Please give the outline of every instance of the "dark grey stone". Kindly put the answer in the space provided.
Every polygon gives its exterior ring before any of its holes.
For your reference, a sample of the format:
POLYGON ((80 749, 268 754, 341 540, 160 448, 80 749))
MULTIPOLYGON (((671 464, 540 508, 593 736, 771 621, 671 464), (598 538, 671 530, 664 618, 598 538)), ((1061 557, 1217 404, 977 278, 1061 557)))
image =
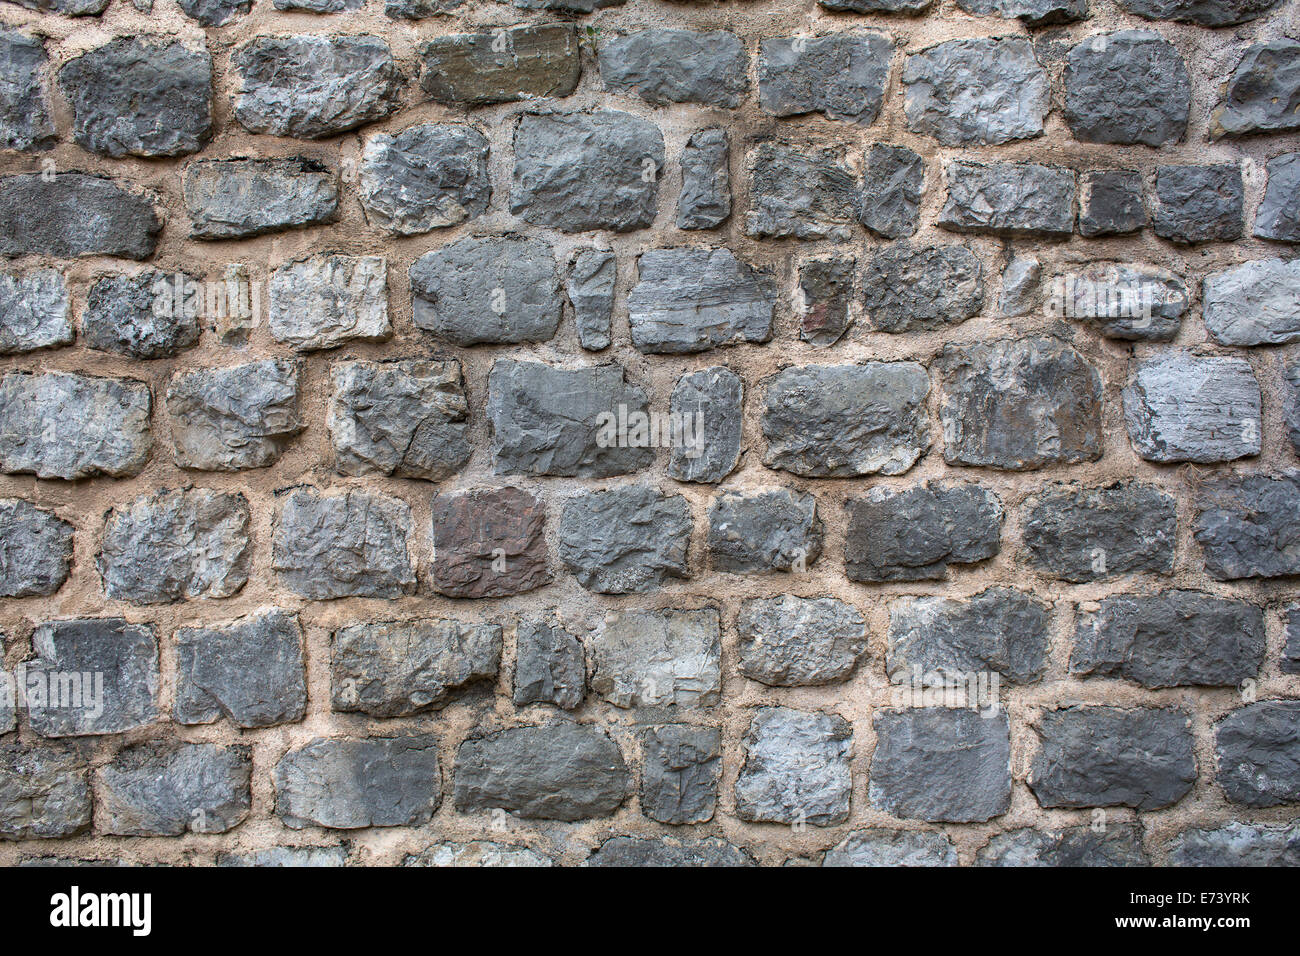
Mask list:
POLYGON ((585 694, 586 668, 584 649, 581 641, 555 620, 521 619, 516 626, 516 656, 513 693, 513 702, 517 706, 539 703, 552 704, 566 710, 572 710, 581 703, 585 694))
MULTIPOLYGON (((1296 112, 1300 103, 1300 42, 1293 39, 1279 39, 1250 46, 1228 82, 1223 105, 1210 115, 1211 135, 1242 135, 1252 133, 1294 130, 1300 127, 1300 115, 1296 112)), ((1255 0, 1272 4, 1278 0, 1255 0)))
POLYGON ((1261 447, 1261 393, 1249 362, 1239 357, 1202 357, 1179 351, 1139 363, 1133 371, 1123 393, 1124 417, 1131 441, 1139 455, 1148 461, 1210 463, 1228 461, 1259 454, 1261 447))
POLYGON ((15 354, 71 344, 74 336, 70 315, 68 292, 62 273, 53 269, 39 269, 21 273, 0 272, 0 354, 15 354))
POLYGON ((916 16, 923 14, 932 6, 933 0, 818 0, 820 6, 834 12, 876 13, 897 14, 916 16))
POLYGON ((58 591, 68 577, 72 562, 74 526, 60 518, 55 512, 37 507, 22 499, 4 498, 0 500, 0 597, 8 598, 51 595, 58 591))
POLYGON ((835 683, 848 678, 865 652, 868 638, 865 620, 856 608, 832 597, 803 598, 788 594, 768 599, 747 599, 742 603, 735 627, 740 638, 738 671, 745 676, 771 686, 815 686, 835 683))
POLYGON ((1107 824, 1098 826, 1078 826, 1055 830, 1024 828, 997 834, 977 852, 976 865, 1002 867, 1147 867, 1151 863, 1142 847, 1142 827, 1134 823, 1107 824))
POLYGON ((1055 277, 1048 312, 1053 316, 1082 321, 1096 328, 1109 339, 1144 341, 1170 341, 1176 337, 1190 300, 1188 288, 1181 278, 1163 269, 1139 264, 1103 263, 1055 277))
POLYGON ((1190 828, 1177 835, 1169 847, 1169 865, 1182 867, 1231 867, 1300 866, 1300 824, 1280 825, 1254 824, 1232 821, 1218 828, 1190 828))
POLYGON ((731 33, 723 31, 700 32, 668 29, 647 29, 600 42, 598 57, 600 73, 606 89, 617 92, 633 93, 650 104, 693 103, 732 108, 739 106, 748 89, 748 56, 741 40, 731 33))
POLYGON ((1120 7, 1129 12, 1150 20, 1185 22, 1210 27, 1218 27, 1235 25, 1262 17, 1278 4, 1281 0, 1119 0, 1120 7))
POLYGON ((575 323, 581 348, 591 351, 601 351, 612 343, 611 327, 617 271, 617 261, 613 252, 595 249, 583 249, 575 258, 571 264, 566 284, 566 291, 574 310, 575 323))
POLYGON ((1257 237, 1287 242, 1300 242, 1300 152, 1291 152, 1272 158, 1267 165, 1267 185, 1265 194, 1257 210, 1253 234, 1257 237))
POLYGON ((996 16, 1004 18, 1019 18, 1029 27, 1065 24, 1087 19, 1089 11, 1087 0, 957 0, 957 7, 975 16, 996 16))
MULTIPOLYGON (((467 34, 455 34, 433 38, 419 49, 422 70, 420 84, 428 98, 444 104, 471 107, 537 97, 564 97, 575 91, 581 72, 579 42, 573 26, 553 23, 467 34)), ((396 0, 404 5, 394 12, 395 0, 388 0, 390 16, 409 16, 409 3, 425 3, 429 0, 396 0)))
POLYGON ((863 300, 869 323, 877 331, 896 333, 937 330, 966 321, 979 313, 983 308, 984 288, 981 262, 965 245, 914 246, 905 241, 882 247, 875 252, 864 267, 862 279, 863 300))
POLYGON ((371 737, 363 739, 317 738, 303 747, 288 752, 275 767, 276 812, 286 827, 301 829, 315 825, 337 829, 400 826, 418 826, 428 823, 442 799, 437 738, 426 734, 409 734, 391 737, 371 737))
MULTIPOLYGON (((205 26, 210 27, 220 26, 235 18, 247 14, 251 9, 253 0, 177 0, 178 5, 187 16, 205 26)), ((71 2, 86 2, 86 0, 71 0, 71 2)))
POLYGON ((488 171, 489 145, 481 131, 469 126, 431 123, 412 126, 393 136, 378 133, 366 142, 359 170, 359 197, 369 217, 394 234, 408 236, 456 225, 486 212, 492 190, 488 171))
POLYGON ((48 177, 41 172, 0 177, 0 255, 19 256, 31 254, 66 258, 94 255, 103 255, 142 260, 152 255, 163 223, 151 196, 131 191, 111 179, 80 172, 61 172, 48 177))
POLYGON ((677 724, 649 727, 642 735, 644 761, 641 780, 640 801, 642 814, 657 822, 676 825, 708 822, 715 814, 721 759, 721 738, 718 729, 677 724))
POLYGON ((100 832, 121 836, 180 836, 189 833, 224 833, 238 826, 251 812, 251 747, 175 742, 144 743, 119 752, 111 762, 96 771, 97 806, 96 819, 100 832))
POLYGON ((1300 606, 1293 606, 1286 609, 1285 616, 1285 643, 1280 664, 1283 673, 1293 674, 1300 673, 1300 606))
POLYGON ((1157 235, 1175 242, 1190 244, 1215 240, 1234 240, 1243 236, 1243 183, 1240 165, 1219 165, 1215 166, 1159 166, 1156 171, 1154 229, 1157 235))
POLYGON ((957 160, 949 163, 945 170, 948 196, 938 221, 939 226, 956 232, 1051 238, 1065 238, 1071 234, 1074 222, 1075 180, 1073 170, 1030 163, 1002 163, 986 164, 957 160))
POLYGON ((1074 137, 1084 143, 1145 144, 1154 148, 1181 140, 1186 132, 1192 92, 1187 68, 1176 48, 1153 30, 1126 30, 1093 35, 1069 50, 1064 71, 1064 118, 1074 137))
POLYGON ((268 466, 278 460, 292 438, 304 428, 298 409, 298 370, 296 364, 278 358, 229 367, 178 372, 169 382, 166 403, 171 425, 175 462, 183 468, 229 471, 268 466))
POLYGON ((1268 700, 1248 704, 1233 711, 1216 725, 1217 782, 1231 802, 1254 807, 1269 807, 1300 801, 1300 700, 1268 700))
POLYGON ((858 213, 859 189, 855 177, 842 163, 842 151, 833 148, 816 151, 803 151, 772 143, 758 145, 751 159, 750 210, 746 215, 746 234, 756 238, 780 238, 849 240, 858 213))
POLYGON ((1220 344, 1240 346, 1288 344, 1300 340, 1300 260, 1265 259, 1246 262, 1234 267, 1206 275, 1203 286, 1203 315, 1206 328, 1212 338, 1220 344))
POLYGON ((751 867, 758 864, 747 852, 720 838, 708 837, 689 844, 668 838, 655 839, 626 836, 616 836, 605 841, 582 865, 592 867, 655 868, 751 867))
POLYGON ((823 540, 823 525, 817 514, 817 501, 813 495, 792 489, 776 488, 749 494, 739 491, 723 491, 714 498, 709 510, 708 550, 710 565, 717 570, 738 573, 762 572, 776 570, 802 572, 821 555, 823 540))
POLYGON ((957 851, 949 838, 943 833, 872 828, 854 831, 838 844, 826 852, 821 865, 825 867, 929 867, 958 865, 957 851))
POLYGON ((1196 503, 1195 539, 1204 550, 1206 571, 1218 580, 1233 580, 1252 577, 1275 577, 1300 574, 1300 477, 1291 472, 1278 475, 1255 475, 1228 476, 1200 483, 1196 503))
POLYGON ((736 814, 744 821, 821 826, 835 826, 847 821, 852 787, 850 769, 853 747, 851 725, 838 715, 779 707, 762 707, 756 711, 743 742, 746 755, 735 785, 736 814))
POLYGON ((682 425, 683 440, 674 444, 667 470, 669 476, 679 481, 717 483, 726 478, 739 464, 743 424, 742 409, 744 386, 740 377, 725 367, 715 366, 687 374, 678 379, 671 396, 670 411, 682 425))
POLYGON ((1079 210, 1078 227, 1081 235, 1093 238, 1137 232, 1147 225, 1148 218, 1143 198, 1143 177, 1140 171, 1124 169, 1108 170, 1087 170, 1079 173, 1079 210))
POLYGON ((1283 369, 1283 387, 1281 396, 1285 420, 1291 445, 1296 454, 1300 456, 1300 364, 1293 364, 1283 369))
POLYGON ((24 840, 70 837, 90 827, 92 809, 91 791, 86 764, 71 751, 46 746, 29 747, 13 742, 0 745, 0 840, 24 840))
POLYGON ((1128 482, 1097 488, 1062 485, 1049 487, 1024 503, 1022 535, 1028 563, 1041 573, 1075 583, 1098 580, 1134 573, 1170 574, 1173 570, 1177 530, 1176 500, 1153 486, 1128 482))
POLYGON ((710 229, 720 225, 731 215, 731 202, 728 137, 725 128, 711 127, 694 132, 684 147, 680 160, 683 181, 677 207, 676 224, 678 228, 687 230, 710 229))
POLYGON ((759 101, 762 109, 780 118, 819 111, 829 118, 867 124, 874 122, 882 106, 893 49, 893 42, 884 35, 870 33, 865 35, 838 34, 816 37, 774 37, 761 40, 758 67, 759 101))
POLYGON ((90 287, 81 319, 83 343, 91 348, 139 359, 171 358, 198 343, 200 333, 196 309, 177 308, 168 287, 172 281, 191 282, 193 278, 179 273, 173 276, 154 270, 132 275, 112 275, 96 279, 90 287))
POLYGON ((301 158, 282 159, 241 159, 197 161, 186 167, 182 174, 182 191, 186 210, 191 220, 191 235, 196 238, 213 239, 243 238, 332 221, 338 213, 338 184, 335 175, 317 161, 301 158))
POLYGON ((42 38, 27 36, 15 30, 0 31, 0 149, 29 151, 49 148, 57 138, 51 115, 47 82, 48 59, 42 38))
POLYGON ((693 525, 690 505, 682 495, 667 496, 646 485, 631 485, 602 491, 581 492, 565 502, 559 526, 558 551, 562 561, 584 587, 597 593, 620 594, 655 591, 669 578, 686 578, 690 576, 688 548, 693 525))
POLYGON ((800 317, 800 339, 816 347, 823 348, 832 345, 841 338, 853 323, 851 304, 854 298, 854 275, 856 271, 856 260, 852 258, 825 260, 813 260, 801 264, 799 268, 798 300, 795 311, 800 317))
POLYGON ((720 692, 720 626, 718 609, 708 607, 692 609, 628 610, 608 613, 601 629, 587 643, 587 657, 591 667, 591 689, 619 708, 664 707, 709 707, 718 703, 720 692))
POLYGON ((650 249, 638 257, 638 281, 627 297, 632 344, 641 351, 654 354, 683 354, 741 342, 762 343, 770 340, 777 293, 773 276, 736 258, 728 248, 704 249, 650 249))
POLYGON ((919 224, 919 212, 925 177, 925 164, 921 157, 906 147, 876 143, 868 151, 859 208, 859 220, 867 229, 886 239, 901 239, 915 234, 919 224))

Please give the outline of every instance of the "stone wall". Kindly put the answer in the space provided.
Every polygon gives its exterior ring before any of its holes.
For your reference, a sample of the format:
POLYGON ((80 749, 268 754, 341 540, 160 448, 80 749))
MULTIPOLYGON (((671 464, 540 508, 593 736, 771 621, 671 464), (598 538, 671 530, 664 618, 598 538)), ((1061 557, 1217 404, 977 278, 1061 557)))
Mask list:
POLYGON ((1300 7, 1295 0, 819 0, 690 3, 632 0, 7 0, 0 8, 0 611, 6 695, 0 697, 0 862, 365 863, 1300 863, 1300 403, 1300 7))

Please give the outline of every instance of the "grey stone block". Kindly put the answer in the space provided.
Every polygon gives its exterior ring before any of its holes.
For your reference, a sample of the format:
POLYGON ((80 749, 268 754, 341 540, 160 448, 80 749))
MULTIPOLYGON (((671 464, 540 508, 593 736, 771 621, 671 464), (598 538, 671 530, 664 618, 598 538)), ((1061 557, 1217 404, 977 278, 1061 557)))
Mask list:
POLYGON ((395 136, 380 133, 366 141, 359 172, 359 197, 369 217, 396 235, 409 236, 453 226, 485 213, 492 192, 488 171, 489 144, 483 134, 473 127, 450 124, 421 124, 407 128, 395 136))
POLYGON ((630 292, 627 302, 632 343, 640 351, 653 354, 676 354, 691 353, 740 342, 759 343, 770 340, 777 294, 773 275, 736 258, 728 248, 702 249, 651 249, 638 257, 638 280, 630 292))
POLYGON ((762 707, 756 711, 743 742, 746 755, 735 785, 736 814, 744 821, 833 826, 843 823, 849 815, 852 786, 849 763, 853 753, 852 730, 848 722, 836 715, 779 707, 762 707))
POLYGON ((817 514, 817 501, 813 495, 778 487, 749 494, 738 491, 723 491, 713 499, 709 511, 708 546, 710 565, 717 570, 735 573, 786 571, 801 573, 821 555, 823 540, 823 525, 817 514))
POLYGON ((1064 117, 1075 138, 1084 142, 1126 144, 1142 143, 1154 147, 1180 141, 1185 135, 1191 100, 1191 87, 1187 68, 1175 47, 1152 30, 1126 30, 1093 35, 1069 50, 1063 76, 1065 96, 1064 117))
POLYGON ((719 615, 714 607, 653 611, 629 610, 608 613, 601 629, 586 643, 587 656, 591 669, 591 689, 619 708, 664 707, 696 708, 713 706, 719 702, 721 682, 720 662, 721 650, 719 615))
POLYGON ((888 37, 878 34, 832 34, 818 37, 774 37, 761 40, 758 69, 759 101, 762 109, 779 117, 819 112, 829 117, 867 125, 875 121, 882 106, 894 44, 888 37))
POLYGON ((191 221, 191 236, 203 239, 245 238, 273 232, 330 222, 336 218, 338 211, 338 184, 336 176, 319 162, 303 158, 200 160, 189 165, 182 171, 182 191, 185 207, 191 221))
POLYGON ((189 833, 224 833, 238 826, 251 811, 251 748, 246 746, 223 747, 215 744, 176 742, 144 743, 119 752, 112 761, 95 772, 98 800, 97 821, 100 832, 122 836, 179 836, 189 833))
POLYGON ((317 738, 305 746, 288 752, 275 767, 276 812, 285 825, 296 830, 316 826, 338 829, 401 826, 418 826, 428 823, 442 799, 437 738, 426 734, 410 734, 401 736, 348 739, 317 738))
POLYGON ((1148 461, 1211 463, 1248 457, 1260 453, 1262 425, 1260 388, 1246 359, 1231 357, 1201 357, 1180 351, 1141 362, 1133 371, 1123 393, 1124 416, 1129 435, 1138 454, 1148 461))
POLYGON ((979 259, 964 245, 915 246, 905 241, 879 248, 870 258, 863 269, 862 282, 863 301, 869 323, 874 330, 892 333, 937 330, 966 321, 982 311, 984 298, 983 270, 979 259))
POLYGON ((1047 488, 1024 503, 1022 534, 1028 563, 1041 573, 1075 583, 1141 572, 1169 574, 1173 571, 1177 529, 1176 500, 1155 487, 1133 483, 1117 483, 1100 489, 1061 485, 1047 488))
POLYGON ((650 104, 693 103, 730 108, 739 106, 748 89, 748 56, 741 40, 731 33, 723 31, 702 32, 667 29, 646 29, 600 43, 598 58, 601 77, 607 90, 635 94, 650 104))
POLYGON ((742 675, 770 686, 817 686, 839 682, 849 677, 866 651, 868 638, 865 619, 854 606, 830 597, 803 598, 788 594, 768 599, 748 599, 743 602, 735 624, 740 641, 738 669, 742 675))
POLYGON ((222 368, 178 372, 169 382, 166 403, 171 426, 175 462, 182 468, 229 471, 270 466, 281 456, 293 437, 304 428, 298 408, 298 368, 293 362, 275 359, 222 368))
POLYGON ((677 724, 652 726, 642 733, 644 760, 641 782, 640 801, 642 814, 657 822, 676 825, 706 822, 713 818, 716 807, 721 758, 721 738, 718 729, 677 724))

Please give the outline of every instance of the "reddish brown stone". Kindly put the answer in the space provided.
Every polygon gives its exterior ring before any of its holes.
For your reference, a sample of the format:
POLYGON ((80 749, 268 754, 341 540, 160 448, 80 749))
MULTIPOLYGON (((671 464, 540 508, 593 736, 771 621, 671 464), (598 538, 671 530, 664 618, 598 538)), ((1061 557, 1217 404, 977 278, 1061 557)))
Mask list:
POLYGON ((473 489, 436 496, 432 504, 432 531, 434 552, 430 576, 433 589, 446 596, 467 598, 498 597, 525 592, 547 584, 553 579, 547 568, 547 551, 544 536, 545 508, 531 493, 515 487, 494 489, 473 489))

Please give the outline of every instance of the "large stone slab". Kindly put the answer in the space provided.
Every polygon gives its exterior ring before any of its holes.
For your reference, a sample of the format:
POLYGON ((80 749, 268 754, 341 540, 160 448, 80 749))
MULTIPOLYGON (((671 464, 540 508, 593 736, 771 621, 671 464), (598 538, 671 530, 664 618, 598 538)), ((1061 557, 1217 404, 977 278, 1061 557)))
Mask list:
POLYGON ((172 288, 194 282, 193 278, 182 273, 170 276, 155 269, 133 275, 111 275, 97 278, 90 287, 81 318, 83 343, 91 348, 145 360, 172 357, 198 343, 200 334, 196 308, 186 307, 182 300, 179 309, 172 288))
POLYGON ((1235 357, 1202 357, 1179 351, 1142 362, 1134 369, 1123 393, 1124 419, 1137 454, 1148 461, 1210 463, 1228 461, 1260 454, 1262 426, 1260 389, 1247 360, 1235 357))
POLYGON ((716 608, 651 611, 627 610, 608 614, 601 629, 586 643, 587 656, 591 669, 591 690, 620 708, 656 707, 707 707, 718 703, 721 683, 720 664, 721 649, 719 616, 716 608))
POLYGON ((1041 573, 1075 583, 1143 572, 1162 574, 1172 573, 1177 535, 1177 516, 1175 498, 1151 486, 1134 483, 1118 483, 1105 487, 1050 486, 1025 502, 1021 530, 1027 561, 1041 573))
POLYGON ((1069 50, 1063 76, 1065 92, 1064 118, 1075 138, 1084 142, 1132 145, 1140 143, 1155 147, 1179 141, 1185 135, 1191 100, 1191 87, 1187 68, 1176 48, 1152 30, 1126 30, 1093 35, 1069 50))
POLYGON ((834 826, 844 822, 849 816, 851 793, 850 761, 853 754, 852 729, 849 723, 837 715, 778 707, 762 707, 755 713, 743 742, 745 758, 735 785, 736 814, 745 821, 822 826, 834 826))
POLYGON ((1241 167, 1237 163, 1211 166, 1159 166, 1156 171, 1153 228, 1157 235, 1175 242, 1188 244, 1239 239, 1243 234, 1243 199, 1244 191, 1241 167))
POLYGON ((179 836, 189 833, 224 833, 238 826, 251 812, 251 747, 165 742, 141 744, 121 751, 95 774, 98 798, 97 821, 100 832, 122 836, 179 836))
POLYGON ((561 514, 557 547, 561 560, 586 589, 605 594, 640 593, 659 589, 669 578, 689 578, 689 543, 693 525, 690 505, 682 495, 666 495, 646 485, 632 485, 601 491, 582 492, 566 501, 561 514))
POLYGON ((1178 276, 1166 270, 1142 264, 1118 263, 1099 263, 1077 271, 1069 271, 1053 278, 1048 305, 1049 315, 1087 323, 1107 337, 1124 341, 1170 341, 1176 337, 1190 301, 1190 294, 1186 283, 1178 276))
POLYGON ((721 766, 721 735, 717 729, 679 724, 651 726, 642 735, 643 763, 640 796, 641 811, 645 816, 662 823, 677 825, 707 822, 714 817, 721 766))
POLYGON ((893 333, 937 330, 966 321, 982 311, 984 296, 983 270, 979 259, 964 245, 915 246, 905 241, 878 248, 865 264, 862 276, 862 297, 868 321, 874 330, 893 333))
POLYGON ((1051 238, 1066 238, 1072 233, 1075 213, 1075 176, 1071 169, 1032 163, 1001 163, 985 164, 955 159, 945 167, 947 198, 937 224, 954 232, 1051 238))
POLYGON ((1203 285, 1203 314, 1206 327, 1212 338, 1221 344, 1238 346, 1286 344, 1300 340, 1300 260, 1274 259, 1250 261, 1206 276, 1203 285))
POLYGON ((423 825, 428 823, 442 798, 437 738, 427 734, 409 734, 400 736, 357 739, 317 738, 303 747, 289 751, 275 767, 276 813, 285 825, 296 830, 316 825, 336 829, 423 825))
POLYGON ((778 487, 748 494, 742 491, 724 491, 714 498, 709 510, 708 552, 711 566, 718 570, 736 573, 766 572, 775 570, 801 573, 821 555, 824 529, 817 512, 817 503, 814 495, 778 487))
POLYGON ((763 111, 782 117, 818 112, 828 117, 867 125, 875 121, 882 106, 893 49, 892 40, 880 34, 831 34, 818 37, 774 37, 760 40, 758 71, 759 102, 763 111))
POLYGON ((294 363, 276 358, 234 366, 178 372, 168 384, 166 405, 171 427, 175 462, 183 468, 228 471, 265 467, 278 460, 293 437, 304 428, 298 404, 298 368, 294 363))
POLYGON ((817 150, 797 149, 777 144, 763 143, 752 154, 750 160, 750 210, 746 215, 746 233, 755 238, 831 239, 847 242, 858 215, 859 191, 856 177, 843 163, 843 152, 835 148, 817 150))

